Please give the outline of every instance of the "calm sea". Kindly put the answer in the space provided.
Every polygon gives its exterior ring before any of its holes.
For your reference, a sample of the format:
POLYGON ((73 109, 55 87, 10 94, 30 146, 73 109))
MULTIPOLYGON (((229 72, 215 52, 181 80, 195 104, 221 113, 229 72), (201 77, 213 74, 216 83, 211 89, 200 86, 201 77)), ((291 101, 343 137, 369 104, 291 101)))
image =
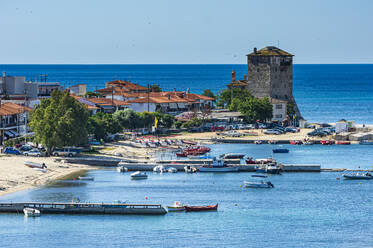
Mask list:
MULTIPOLYGON (((46 73, 50 82, 56 81, 60 82, 67 87, 79 83, 86 83, 89 90, 103 88, 106 81, 117 79, 129 80, 144 85, 156 83, 161 85, 164 90, 172 90, 176 88, 181 91, 189 88, 191 92, 200 93, 205 89, 210 89, 216 92, 225 88, 231 79, 231 71, 235 70, 239 79, 246 73, 246 65, 0 65, 0 71, 5 71, 10 75, 26 76, 27 79, 34 80, 40 78, 40 73, 46 73)), ((373 123, 373 65, 359 65, 294 65, 294 95, 304 118, 312 122, 335 122, 341 119, 355 120, 358 124, 373 123)))
MULTIPOLYGON (((50 186, 18 193, 2 197, 0 201, 48 201, 69 202, 74 198, 79 197, 81 201, 108 202, 119 200, 135 203, 153 203, 172 204, 175 200, 190 204, 208 204, 219 203, 219 212, 185 213, 169 213, 164 216, 47 215, 38 218, 26 218, 21 214, 0 214, 0 247, 187 247, 335 247, 370 247, 373 243, 373 199, 373 181, 351 181, 337 180, 341 173, 287 173, 272 176, 268 179, 276 186, 272 189, 248 189, 241 187, 243 180, 250 180, 252 173, 237 173, 157 174, 149 173, 149 179, 141 181, 131 181, 128 173, 120 174, 113 170, 98 170, 88 173, 96 180, 82 183, 74 180, 62 181, 50 186)), ((289 146, 290 154, 276 154, 276 159, 283 162, 306 163, 321 163, 323 167, 346 167, 355 168, 359 165, 365 168, 372 166, 373 149, 369 146, 354 145, 349 147, 343 146, 289 146)), ((211 146, 213 156, 226 152, 238 151, 257 158, 268 157, 275 146, 267 145, 240 144, 229 145, 220 144, 211 146)))

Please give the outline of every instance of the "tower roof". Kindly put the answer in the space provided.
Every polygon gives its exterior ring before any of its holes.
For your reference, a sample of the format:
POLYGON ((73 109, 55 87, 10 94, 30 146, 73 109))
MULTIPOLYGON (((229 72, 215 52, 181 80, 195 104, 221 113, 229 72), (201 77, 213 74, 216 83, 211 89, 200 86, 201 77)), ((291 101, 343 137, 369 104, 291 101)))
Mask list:
POLYGON ((263 48, 257 51, 256 52, 256 48, 254 48, 254 52, 251 53, 246 56, 295 56, 291 54, 278 48, 274 46, 267 46, 263 48))

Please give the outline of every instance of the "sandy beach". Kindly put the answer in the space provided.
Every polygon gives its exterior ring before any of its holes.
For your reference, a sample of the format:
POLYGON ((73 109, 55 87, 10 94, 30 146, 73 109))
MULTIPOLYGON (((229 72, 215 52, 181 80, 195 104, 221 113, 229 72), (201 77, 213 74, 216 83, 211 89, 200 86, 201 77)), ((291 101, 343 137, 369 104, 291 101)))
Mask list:
POLYGON ((32 188, 52 182, 54 180, 68 176, 70 174, 78 174, 79 172, 84 173, 84 170, 93 169, 86 165, 71 164, 54 162, 54 157, 44 157, 40 158, 17 156, 0 156, 0 187, 4 189, 0 191, 0 196, 18 191, 32 188), (25 166, 23 161, 29 161, 46 164, 47 168, 46 172, 44 173, 39 170, 33 169, 25 166))

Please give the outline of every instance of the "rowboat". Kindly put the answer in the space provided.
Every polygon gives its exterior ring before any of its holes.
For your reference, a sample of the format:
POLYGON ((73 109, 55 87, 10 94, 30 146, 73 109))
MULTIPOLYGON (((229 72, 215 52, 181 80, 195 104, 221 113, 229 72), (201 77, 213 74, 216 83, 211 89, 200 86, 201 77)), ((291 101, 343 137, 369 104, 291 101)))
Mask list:
POLYGON ((253 182, 245 181, 243 182, 245 187, 248 188, 272 188, 275 186, 269 181, 265 182, 261 180, 262 181, 257 182, 253 182))
POLYGON ((335 142, 332 140, 322 140, 319 142, 323 145, 333 145, 335 142))
POLYGON ((181 202, 176 201, 175 203, 174 201, 174 205, 168 206, 167 207, 167 208, 169 212, 173 212, 184 211, 185 210, 185 206, 180 203, 181 202))
POLYGON ((93 177, 87 176, 79 176, 78 179, 81 180, 85 180, 92 181, 95 179, 93 177))
POLYGON ((289 143, 293 145, 301 145, 303 142, 299 140, 290 140, 289 143))
POLYGON ((130 175, 131 179, 136 180, 147 179, 148 175, 147 177, 147 174, 144 172, 137 171, 135 172, 130 175))
POLYGON ((127 172, 128 170, 128 168, 124 166, 119 166, 115 169, 120 173, 127 172))
POLYGON ((44 164, 46 163, 42 163, 42 164, 29 161, 25 161, 24 164, 26 166, 32 168, 36 168, 43 169, 48 167, 44 164))
POLYGON ((348 174, 343 174, 341 175, 345 178, 343 179, 354 180, 368 180, 373 179, 373 176, 369 173, 368 172, 364 173, 356 172, 358 173, 348 174))
POLYGON ((186 165, 184 168, 185 172, 188 173, 193 173, 197 172, 197 170, 194 166, 186 165))
POLYGON ((188 212, 206 211, 217 211, 218 207, 218 204, 214 205, 204 206, 185 206, 185 210, 188 212))
POLYGON ((352 143, 349 141, 337 141, 336 144, 339 145, 349 145, 352 143))
POLYGON ((254 144, 262 144, 262 141, 258 140, 254 141, 254 144))
POLYGON ((158 165, 153 168, 153 172, 159 173, 163 173, 167 171, 163 165, 158 165))
POLYGON ((38 209, 30 208, 24 208, 23 211, 25 216, 28 217, 39 217, 40 215, 40 211, 38 209))

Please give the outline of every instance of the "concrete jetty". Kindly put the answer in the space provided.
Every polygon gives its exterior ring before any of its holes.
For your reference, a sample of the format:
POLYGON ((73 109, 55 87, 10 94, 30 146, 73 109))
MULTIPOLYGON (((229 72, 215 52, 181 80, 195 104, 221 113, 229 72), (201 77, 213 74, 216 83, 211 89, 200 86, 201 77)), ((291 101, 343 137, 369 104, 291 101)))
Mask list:
POLYGON ((23 208, 31 208, 38 209, 41 213, 56 214, 108 214, 115 215, 113 214, 122 215, 132 214, 137 215, 163 215, 167 213, 167 211, 162 205, 158 204, 125 204, 117 203, 119 204, 111 203, 55 203, 28 202, 24 203, 0 203, 0 212, 13 213, 23 213, 23 208))

